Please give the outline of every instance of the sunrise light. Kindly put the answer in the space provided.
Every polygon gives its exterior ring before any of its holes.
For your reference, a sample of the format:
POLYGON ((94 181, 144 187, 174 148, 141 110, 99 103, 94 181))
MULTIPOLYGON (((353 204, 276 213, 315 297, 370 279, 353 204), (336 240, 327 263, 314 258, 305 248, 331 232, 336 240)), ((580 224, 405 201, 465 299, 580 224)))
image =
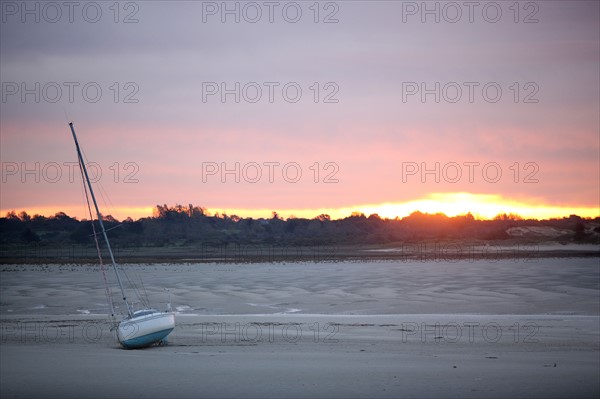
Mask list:
MULTIPOLYGON (((517 200, 503 197, 496 194, 477 194, 462 192, 455 193, 433 193, 420 199, 405 202, 373 204, 361 204, 336 208, 279 209, 257 208, 226 208, 210 207, 206 208, 207 215, 234 215, 244 218, 272 218, 275 211, 280 218, 306 218, 311 219, 323 214, 328 215, 333 219, 341 219, 357 213, 367 216, 376 214, 383 218, 393 219, 406 217, 414 212, 434 214, 442 213, 450 217, 471 213, 476 219, 491 219, 500 214, 514 214, 526 219, 535 219, 539 220, 565 217, 573 214, 586 218, 593 218, 600 217, 600 212, 599 208, 578 206, 573 207, 535 203, 535 199, 525 200, 517 200)), ((90 219, 83 206, 51 206, 40 208, 33 208, 24 210, 31 216, 38 214, 48 217, 60 212, 79 219, 90 219)), ((130 217, 135 220, 153 215, 154 206, 134 207, 126 207, 112 206, 105 214, 120 220, 130 217)), ((18 213, 22 211, 17 209, 1 209, 2 217, 12 211, 18 213)))

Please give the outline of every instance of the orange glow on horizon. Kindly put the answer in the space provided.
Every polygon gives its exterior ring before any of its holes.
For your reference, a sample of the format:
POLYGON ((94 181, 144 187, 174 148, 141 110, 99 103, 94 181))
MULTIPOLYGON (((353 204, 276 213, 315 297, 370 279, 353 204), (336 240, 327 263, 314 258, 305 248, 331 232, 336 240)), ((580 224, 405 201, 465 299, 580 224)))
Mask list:
MULTIPOLYGON (((430 214, 443 213, 449 217, 471 213, 477 219, 491 219, 500 214, 516 214, 526 219, 546 219, 567 217, 574 214, 584 218, 593 218, 600 217, 600 208, 580 206, 561 206, 535 203, 533 200, 527 201, 509 199, 494 194, 448 193, 433 193, 423 198, 401 203, 388 203, 360 205, 335 208, 297 209, 256 209, 234 208, 225 209, 215 208, 208 208, 207 212, 211 215, 218 214, 236 215, 245 218, 271 218, 274 210, 279 216, 286 219, 291 217, 312 219, 322 214, 327 214, 333 219, 341 219, 349 216, 354 212, 363 213, 367 216, 377 214, 383 218, 403 218, 417 211, 430 214)), ((68 215, 80 219, 89 219, 88 213, 83 206, 49 206, 24 210, 31 216, 37 214, 45 216, 52 216, 59 212, 64 212, 68 215)), ((121 207, 117 206, 110 212, 104 212, 105 216, 110 214, 118 220, 122 220, 130 217, 135 220, 152 216, 154 207, 150 206, 138 207, 121 207)), ((14 211, 18 214, 22 210, 10 209, 2 209, 0 214, 4 216, 10 211, 14 211)))

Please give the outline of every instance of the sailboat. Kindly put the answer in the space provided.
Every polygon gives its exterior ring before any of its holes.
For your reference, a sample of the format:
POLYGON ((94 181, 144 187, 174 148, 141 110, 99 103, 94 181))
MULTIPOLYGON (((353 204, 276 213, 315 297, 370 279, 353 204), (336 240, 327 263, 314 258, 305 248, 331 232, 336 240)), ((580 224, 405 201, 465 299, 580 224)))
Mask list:
MULTIPOLYGON (((93 203, 102 235, 104 239, 122 296, 123 301, 127 310, 127 316, 116 325, 118 343, 123 347, 129 349, 143 348, 157 344, 165 344, 167 337, 175 327, 175 317, 168 304, 166 311, 162 312, 151 308, 142 309, 134 311, 133 306, 127 299, 121 278, 103 222, 102 214, 100 212, 86 167, 75 131, 72 121, 69 124, 76 148, 81 171, 88 189, 93 203)), ((97 240, 97 235, 93 234, 95 238, 101 265, 102 265, 102 259, 97 240)), ((109 304, 114 317, 114 312, 112 302, 112 298, 109 298, 109 304)))

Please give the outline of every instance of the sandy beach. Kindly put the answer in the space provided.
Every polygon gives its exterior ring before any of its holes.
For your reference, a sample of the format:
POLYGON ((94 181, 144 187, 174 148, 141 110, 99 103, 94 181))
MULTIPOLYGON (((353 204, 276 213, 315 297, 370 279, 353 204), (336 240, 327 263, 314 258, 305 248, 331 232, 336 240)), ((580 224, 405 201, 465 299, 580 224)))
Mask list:
POLYGON ((2 330, 0 380, 2 397, 423 397, 597 397, 600 393, 599 258, 542 258, 525 260, 433 262, 338 262, 308 263, 124 265, 132 281, 143 279, 145 291, 159 309, 168 300, 167 287, 178 323, 166 346, 133 351, 120 349, 110 331, 101 275, 96 265, 1 265, 0 272, 2 330))

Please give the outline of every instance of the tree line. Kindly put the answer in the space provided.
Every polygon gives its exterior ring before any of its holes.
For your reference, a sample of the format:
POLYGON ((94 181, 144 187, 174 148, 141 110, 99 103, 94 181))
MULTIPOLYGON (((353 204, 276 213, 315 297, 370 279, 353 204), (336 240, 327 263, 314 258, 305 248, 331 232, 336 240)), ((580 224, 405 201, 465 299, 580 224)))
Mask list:
MULTIPOLYGON (((574 215, 560 219, 538 220, 526 220, 514 214, 501 214, 490 220, 478 220, 471 214, 449 217, 442 213, 432 214, 417 212, 403 218, 387 219, 375 214, 369 216, 356 212, 345 218, 333 220, 325 213, 311 219, 303 218, 282 219, 275 211, 270 218, 243 218, 236 215, 219 214, 209 215, 205 208, 191 204, 170 206, 165 204, 155 206, 152 216, 135 220, 130 218, 120 221, 109 215, 102 219, 112 242, 123 247, 134 247, 191 246, 208 242, 227 245, 232 244, 303 245, 385 244, 399 242, 412 242, 424 240, 507 240, 512 237, 506 231, 512 227, 534 226, 541 227, 552 227, 565 233, 555 239, 570 242, 590 242, 597 243, 600 236, 600 219, 584 219, 574 215)), ((15 244, 66 244, 93 245, 92 221, 79 220, 61 212, 49 217, 38 215, 31 216, 24 212, 10 212, 0 220, 0 243, 4 246, 15 244)), ((95 221, 96 232, 100 228, 95 221)))

